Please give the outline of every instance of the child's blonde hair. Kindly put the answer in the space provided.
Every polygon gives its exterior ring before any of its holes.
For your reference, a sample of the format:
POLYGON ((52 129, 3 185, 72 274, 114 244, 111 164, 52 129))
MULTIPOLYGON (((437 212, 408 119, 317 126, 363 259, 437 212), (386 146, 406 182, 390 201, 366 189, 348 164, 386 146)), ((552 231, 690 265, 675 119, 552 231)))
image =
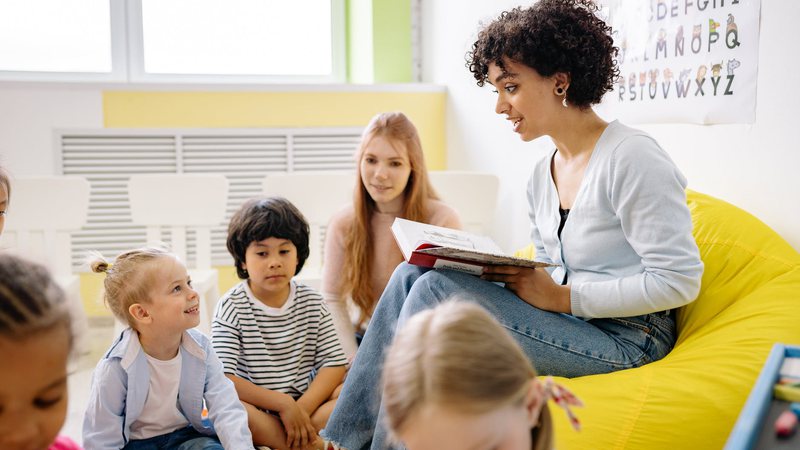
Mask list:
MULTIPOLYGON (((409 420, 426 405, 435 404, 476 415, 486 413, 523 401, 536 372, 530 361, 518 345, 489 313, 477 305, 466 302, 450 301, 430 310, 423 311, 412 317, 398 333, 387 354, 383 375, 383 404, 386 410, 390 429, 396 433, 407 425, 409 420)), ((532 430, 533 444, 532 448, 536 450, 552 448, 552 424, 548 406, 544 403, 539 418, 539 424, 532 430)))
POLYGON ((119 255, 111 264, 99 254, 92 254, 89 265, 94 273, 105 273, 103 300, 117 319, 133 327, 134 323, 129 311, 130 306, 137 303, 148 302, 152 283, 152 270, 149 270, 144 266, 162 257, 175 256, 164 248, 158 247, 146 247, 128 251, 119 255))
POLYGON ((0 210, 0 234, 2 234, 4 228, 5 222, 5 216, 7 213, 8 204, 10 203, 11 191, 10 177, 7 171, 0 165, 0 185, 5 189, 6 193, 6 198, 3 200, 5 204, 0 210))
POLYGON ((17 340, 21 340, 39 332, 63 325, 70 333, 70 343, 72 342, 71 319, 64 292, 56 283, 46 268, 40 265, 10 254, 0 254, 0 336, 17 340))
POLYGON ((11 192, 10 174, 0 165, 0 183, 6 190, 7 195, 10 200, 11 192))

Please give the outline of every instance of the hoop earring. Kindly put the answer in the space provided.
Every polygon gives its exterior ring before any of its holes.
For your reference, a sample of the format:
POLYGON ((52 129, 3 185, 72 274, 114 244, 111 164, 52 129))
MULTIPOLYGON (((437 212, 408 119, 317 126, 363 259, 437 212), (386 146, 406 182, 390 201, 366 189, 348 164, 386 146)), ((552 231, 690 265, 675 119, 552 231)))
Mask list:
POLYGON ((565 108, 569 107, 568 106, 567 100, 565 96, 562 100, 562 106, 565 108))

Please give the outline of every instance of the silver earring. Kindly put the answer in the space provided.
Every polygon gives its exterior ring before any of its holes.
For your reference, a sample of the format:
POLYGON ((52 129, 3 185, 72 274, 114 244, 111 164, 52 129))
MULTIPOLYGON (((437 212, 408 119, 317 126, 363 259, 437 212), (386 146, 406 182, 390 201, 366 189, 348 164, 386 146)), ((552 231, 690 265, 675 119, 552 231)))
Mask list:
POLYGON ((555 91, 556 95, 561 96, 563 97, 562 102, 563 107, 567 109, 568 106, 566 98, 566 89, 562 87, 558 87, 555 91))

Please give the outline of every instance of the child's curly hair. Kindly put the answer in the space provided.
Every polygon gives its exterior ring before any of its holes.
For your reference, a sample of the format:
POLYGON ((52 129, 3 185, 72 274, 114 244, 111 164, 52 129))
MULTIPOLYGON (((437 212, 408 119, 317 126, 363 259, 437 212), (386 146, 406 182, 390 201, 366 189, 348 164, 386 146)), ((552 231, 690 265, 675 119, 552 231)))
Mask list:
POLYGON ((481 87, 488 81, 488 66, 493 63, 505 71, 503 58, 507 58, 532 68, 545 78, 559 72, 570 75, 570 82, 566 97, 570 104, 584 109, 599 102, 604 94, 612 89, 619 72, 615 58, 619 49, 613 45, 611 28, 597 15, 598 7, 592 0, 541 0, 533 6, 525 9, 519 7, 505 12, 481 30, 467 57, 467 66, 481 87))

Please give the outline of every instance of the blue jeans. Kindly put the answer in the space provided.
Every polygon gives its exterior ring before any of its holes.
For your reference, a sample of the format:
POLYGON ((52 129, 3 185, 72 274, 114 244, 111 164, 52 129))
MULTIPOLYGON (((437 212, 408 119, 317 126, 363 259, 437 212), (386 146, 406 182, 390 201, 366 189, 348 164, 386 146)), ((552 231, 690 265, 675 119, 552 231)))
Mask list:
POLYGON ((474 276, 450 270, 430 270, 402 263, 394 272, 375 310, 366 333, 350 369, 335 408, 322 435, 350 450, 389 448, 382 405, 380 381, 386 347, 392 342, 396 329, 417 312, 432 308, 455 295, 461 300, 475 302, 489 311, 509 332, 533 362, 539 374, 572 377, 610 372, 639 366, 664 357, 675 343, 675 321, 669 312, 664 312, 624 318, 582 320, 570 315, 544 311, 529 305, 505 288, 474 276))
POLYGON ((130 441, 122 450, 225 450, 216 437, 201 434, 192 427, 189 426, 170 433, 142 440, 130 441))

